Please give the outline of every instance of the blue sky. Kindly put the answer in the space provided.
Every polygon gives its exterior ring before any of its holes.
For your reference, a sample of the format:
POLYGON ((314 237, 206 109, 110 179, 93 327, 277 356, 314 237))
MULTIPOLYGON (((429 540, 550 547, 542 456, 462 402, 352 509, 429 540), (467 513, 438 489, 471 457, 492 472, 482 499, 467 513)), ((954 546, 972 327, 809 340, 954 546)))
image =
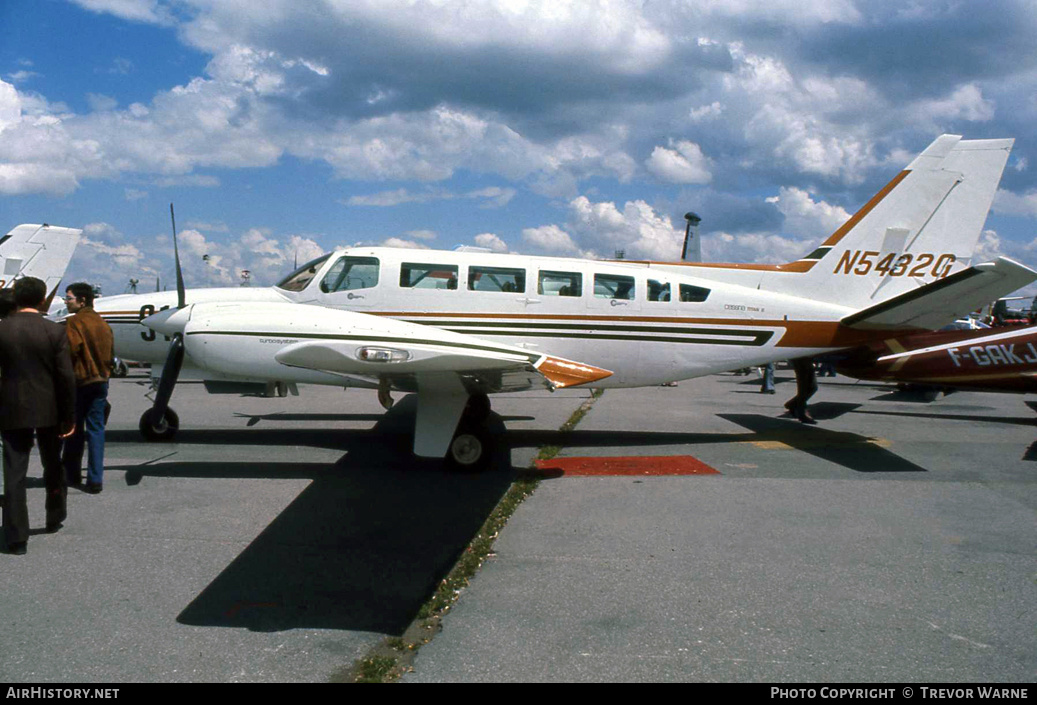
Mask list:
POLYGON ((335 246, 362 243, 445 248, 472 243, 503 251, 548 254, 677 258, 687 210, 701 214, 705 257, 725 261, 789 261, 810 250, 941 132, 1017 140, 979 248, 985 257, 1003 254, 1037 267, 1037 9, 1030 1, 701 0, 697 2, 390 0, 266 0, 41 0, 0 3, 0 230, 28 221, 85 228, 69 276, 101 283, 106 293, 121 293, 131 276, 148 283, 172 273, 168 204, 175 202, 188 283, 237 284, 245 268, 258 284, 270 284, 299 262, 335 246))

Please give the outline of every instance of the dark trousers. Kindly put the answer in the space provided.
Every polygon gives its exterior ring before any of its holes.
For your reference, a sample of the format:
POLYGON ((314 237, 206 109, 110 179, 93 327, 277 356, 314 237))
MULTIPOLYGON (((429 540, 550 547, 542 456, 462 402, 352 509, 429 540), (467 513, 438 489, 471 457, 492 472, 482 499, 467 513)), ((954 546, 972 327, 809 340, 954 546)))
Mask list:
POLYGON ((2 511, 5 539, 8 546, 26 542, 29 534, 29 523, 26 496, 26 482, 29 458, 33 445, 34 435, 39 446, 44 472, 44 481, 46 489, 46 521, 48 525, 56 524, 66 519, 66 506, 67 488, 64 470, 60 459, 61 445, 58 426, 42 428, 6 430, 2 432, 3 446, 3 470, 5 487, 2 511))
POLYGON ((791 361, 795 372, 797 388, 797 395, 784 405, 794 413, 798 410, 802 411, 806 409, 807 402, 818 389, 815 369, 811 358, 801 358, 791 361))

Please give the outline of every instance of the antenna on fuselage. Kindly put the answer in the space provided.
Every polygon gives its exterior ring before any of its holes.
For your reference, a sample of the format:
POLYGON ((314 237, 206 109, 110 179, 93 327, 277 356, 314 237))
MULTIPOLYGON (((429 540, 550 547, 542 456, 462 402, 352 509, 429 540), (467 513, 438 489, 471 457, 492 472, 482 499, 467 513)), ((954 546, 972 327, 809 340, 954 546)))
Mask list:
POLYGON ((684 217, 686 221, 686 230, 681 257, 681 261, 701 262, 701 243, 698 232, 698 227, 701 222, 701 218, 693 212, 687 212, 684 217))

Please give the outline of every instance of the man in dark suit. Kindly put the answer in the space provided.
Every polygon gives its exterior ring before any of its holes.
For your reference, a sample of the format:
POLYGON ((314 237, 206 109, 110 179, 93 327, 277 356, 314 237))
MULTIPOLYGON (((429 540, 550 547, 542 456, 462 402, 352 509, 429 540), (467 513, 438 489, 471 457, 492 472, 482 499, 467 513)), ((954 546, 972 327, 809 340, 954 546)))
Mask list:
POLYGON ((62 326, 42 317, 47 292, 45 282, 32 277, 26 277, 15 282, 14 289, 16 312, 6 317, 0 325, 0 432, 2 436, 5 491, 2 512, 7 551, 16 555, 25 553, 29 530, 26 496, 26 476, 34 435, 39 446, 46 489, 46 524, 48 533, 57 531, 66 517, 67 484, 60 457, 62 438, 71 434, 74 424, 75 382, 66 332, 62 326))

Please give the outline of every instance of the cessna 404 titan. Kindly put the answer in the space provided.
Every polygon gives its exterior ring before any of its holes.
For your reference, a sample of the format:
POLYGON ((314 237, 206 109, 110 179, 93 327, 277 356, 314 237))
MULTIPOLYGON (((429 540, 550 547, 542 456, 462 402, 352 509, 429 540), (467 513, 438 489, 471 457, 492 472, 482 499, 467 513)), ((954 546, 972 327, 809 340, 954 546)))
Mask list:
POLYGON ((184 361, 205 379, 362 386, 377 390, 386 405, 391 391, 417 393, 414 453, 468 466, 482 463, 487 454, 483 423, 489 412, 488 394, 584 384, 605 388, 645 386, 861 345, 902 332, 936 327, 1032 281, 1037 273, 1008 259, 973 265, 971 259, 1013 140, 965 141, 947 134, 939 138, 812 253, 792 263, 780 265, 599 261, 470 252, 358 247, 339 249, 303 266, 272 288, 184 290, 178 268, 178 293, 101 298, 97 306, 116 332, 116 353, 125 359, 159 361, 165 357, 154 405, 141 418, 141 431, 150 438, 172 438, 179 422, 167 404, 184 361))

